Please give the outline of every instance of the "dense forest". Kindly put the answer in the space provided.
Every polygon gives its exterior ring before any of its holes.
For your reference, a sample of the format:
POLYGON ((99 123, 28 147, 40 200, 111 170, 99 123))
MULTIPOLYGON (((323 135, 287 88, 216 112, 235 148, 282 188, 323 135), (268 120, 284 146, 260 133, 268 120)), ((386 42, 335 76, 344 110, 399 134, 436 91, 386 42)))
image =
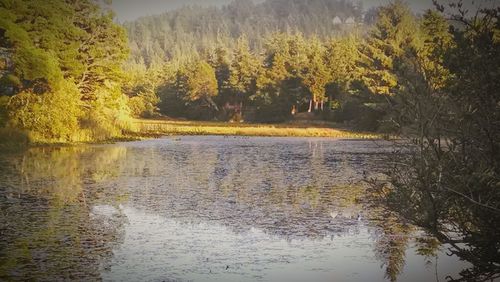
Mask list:
MULTIPOLYGON (((282 122, 291 118, 293 113, 339 107, 339 101, 334 98, 348 92, 347 86, 358 75, 357 58, 361 39, 375 19, 376 9, 363 13, 362 8, 349 1, 328 0, 290 1, 273 0, 255 4, 251 1, 241 0, 220 8, 187 7, 155 16, 146 17, 124 24, 128 32, 131 51, 131 57, 125 68, 137 77, 132 77, 126 91, 132 98, 135 94, 143 99, 133 98, 133 112, 146 117, 155 115, 155 104, 160 113, 168 116, 207 120, 266 122, 282 122), (207 85, 208 92, 203 89, 203 85, 207 85), (145 84, 144 77, 149 77, 145 84)), ((372 130, 379 126, 371 121, 378 119, 371 116, 353 125, 358 128, 372 130)), ((334 119, 332 112, 322 112, 325 119, 334 119)), ((337 113, 337 120, 343 120, 345 115, 337 113)))
POLYGON ((100 141, 120 137, 133 130, 133 118, 178 118, 246 122, 285 122, 298 117, 331 121, 354 129, 397 134, 412 141, 412 154, 400 156, 390 173, 390 183, 373 182, 373 194, 404 219, 422 228, 441 242, 452 245, 452 253, 474 265, 461 273, 464 281, 482 281, 499 277, 500 199, 499 185, 500 137, 500 6, 469 11, 458 1, 446 6, 436 3, 436 8, 416 16, 404 2, 397 0, 367 12, 345 0, 270 0, 257 4, 241 0, 220 8, 188 7, 122 24, 113 20, 113 13, 106 5, 89 0, 0 0, 0 140, 17 142, 24 136, 34 143, 100 141))
MULTIPOLYGON (((235 48, 237 38, 244 35, 249 42, 249 46, 256 54, 260 54, 264 49, 267 39, 275 33, 301 33, 309 36, 313 35, 323 39, 346 34, 355 27, 361 25, 363 21, 363 11, 361 6, 350 1, 342 0, 270 0, 256 4, 249 0, 238 0, 220 8, 214 7, 187 6, 181 9, 170 11, 160 15, 144 17, 132 22, 126 22, 124 25, 128 32, 131 50, 132 60, 149 66, 160 63, 166 60, 177 60, 181 58, 191 57, 212 49, 218 45, 222 45, 228 48, 235 48)), ((372 11, 365 19, 370 22, 372 11)))
MULTIPOLYGON (((497 42, 497 9, 480 10, 476 15, 469 15, 457 4, 436 9, 417 16, 401 1, 366 11, 346 0, 324 0, 294 1, 270 0, 255 4, 251 1, 240 0, 223 7, 187 7, 125 23, 121 26, 115 22, 108 6, 92 1, 15 1, 1 0, 0 5, 0 63, 0 122, 7 132, 18 131, 27 132, 32 140, 43 142, 57 142, 104 140, 121 135, 132 127, 131 118, 164 116, 202 120, 262 122, 284 122, 300 114, 302 118, 334 121, 355 129, 395 133, 411 133, 416 125, 406 106, 427 92, 432 106, 435 90, 450 95, 452 81, 458 84, 469 82, 459 72, 474 66, 469 61, 477 59, 485 60, 483 68, 494 67, 497 42), (493 51, 471 50, 470 44, 481 44, 493 51), (488 37, 485 42, 476 40, 473 36, 488 37), (456 60, 464 53, 468 54, 467 60, 456 60)), ((495 108, 494 100, 486 106, 495 108)), ((487 85, 494 84, 494 80, 488 80, 487 85)), ((451 107, 451 101, 442 106, 451 107)))

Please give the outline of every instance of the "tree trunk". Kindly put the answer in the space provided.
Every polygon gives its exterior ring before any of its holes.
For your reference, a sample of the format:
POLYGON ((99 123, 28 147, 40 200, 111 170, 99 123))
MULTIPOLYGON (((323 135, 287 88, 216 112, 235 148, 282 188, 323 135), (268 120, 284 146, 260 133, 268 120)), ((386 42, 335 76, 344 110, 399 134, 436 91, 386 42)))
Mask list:
POLYGON ((310 100, 308 112, 310 113, 312 110, 312 108, 313 102, 311 98, 310 100))

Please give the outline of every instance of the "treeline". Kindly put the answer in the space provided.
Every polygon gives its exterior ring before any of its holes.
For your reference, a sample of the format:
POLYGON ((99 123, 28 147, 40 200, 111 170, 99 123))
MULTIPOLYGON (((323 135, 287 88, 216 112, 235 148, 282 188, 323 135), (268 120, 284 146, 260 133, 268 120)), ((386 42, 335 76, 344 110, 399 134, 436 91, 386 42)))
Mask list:
POLYGON ((155 105, 157 101, 161 113, 170 116, 194 119, 241 120, 268 122, 284 121, 292 116, 292 111, 303 112, 320 111, 332 106, 331 102, 341 98, 354 80, 360 80, 359 66, 357 64, 359 37, 353 36, 326 41, 322 41, 315 37, 307 38, 300 34, 292 34, 278 33, 269 38, 262 55, 258 55, 251 51, 246 36, 236 40, 235 47, 230 49, 224 46, 218 46, 202 55, 180 62, 170 62, 146 69, 137 65, 128 65, 131 74, 138 77, 129 78, 126 90, 136 102, 133 107, 136 114, 150 117, 155 114, 155 105))
POLYGON ((256 4, 251 0, 236 0, 228 5, 220 8, 212 7, 189 6, 159 15, 144 17, 132 22, 123 23, 128 32, 131 50, 131 58, 136 63, 140 63, 150 66, 164 61, 190 57, 218 45, 223 45, 227 48, 233 48, 237 39, 244 34, 250 43, 250 48, 258 54, 264 49, 265 39, 275 33, 300 33, 324 38, 345 33, 362 22, 362 7, 346 0, 269 0, 256 4))
POLYGON ((92 0, 67 1, 55 0, 42 1, 32 0, 0 0, 0 130, 2 127, 2 139, 15 141, 14 133, 20 130, 28 133, 33 142, 57 142, 105 140, 122 134, 122 130, 130 126, 130 112, 127 97, 121 92, 121 86, 124 76, 122 64, 128 58, 129 50, 125 30, 113 22, 112 13, 103 9, 92 0))
MULTIPOLYGON (((252 48, 248 35, 244 34, 229 43, 220 41, 202 49, 190 48, 195 51, 188 56, 157 62, 148 67, 143 62, 129 61, 126 68, 131 76, 126 87, 126 92, 132 98, 134 114, 146 117, 154 116, 158 112, 167 116, 206 120, 225 120, 260 122, 281 122, 292 118, 294 114, 305 112, 311 113, 305 118, 316 118, 346 123, 355 129, 391 132, 402 126, 394 120, 392 108, 398 98, 394 95, 398 84, 395 65, 408 46, 416 46, 423 50, 426 37, 434 36, 434 31, 428 18, 436 17, 445 22, 443 18, 432 11, 417 19, 403 2, 395 3, 375 10, 375 16, 364 15, 374 21, 374 26, 359 25, 343 35, 331 36, 319 36, 315 33, 309 34, 298 32, 277 32, 261 39, 263 47, 259 49, 252 48)), ((260 5, 277 5, 281 1, 269 1, 260 5)), ((326 1, 332 3, 348 5, 344 2, 326 1)), ((326 4, 323 0, 311 2, 326 4)), ((148 20, 153 18, 143 18, 139 23, 148 20)), ((172 15, 168 12, 164 17, 172 15)))
MULTIPOLYGON (((270 0, 255 5, 248 1, 238 1, 223 8, 185 8, 158 16, 146 17, 126 25, 130 37, 128 45, 125 30, 114 22, 110 11, 91 0, 79 1, 50 0, 42 3, 38 1, 0 0, 0 126, 28 132, 34 141, 79 141, 103 140, 121 135, 131 128, 131 116, 152 117, 162 115, 204 120, 275 122, 285 121, 298 114, 343 123, 358 129, 391 132, 414 131, 414 118, 407 115, 415 107, 404 108, 409 98, 403 94, 410 90, 418 94, 435 88, 446 94, 450 93, 449 79, 458 76, 451 71, 457 65, 470 70, 470 65, 462 65, 456 54, 489 55, 490 51, 469 49, 457 44, 469 36, 468 24, 447 19, 442 11, 429 11, 417 18, 401 0, 365 13, 349 2, 329 0, 291 1, 270 0), (408 86, 416 72, 425 72, 422 85, 408 86), (154 45, 164 46, 151 54, 148 48, 154 45), (349 18, 358 24, 347 24, 349 18)), ((479 26, 494 35, 495 21, 483 23, 478 15, 475 20, 479 26)), ((479 15, 491 15, 496 9, 489 9, 479 15)), ((423 100, 433 102, 434 94, 423 100)), ((484 64, 491 65, 493 58, 484 64)))

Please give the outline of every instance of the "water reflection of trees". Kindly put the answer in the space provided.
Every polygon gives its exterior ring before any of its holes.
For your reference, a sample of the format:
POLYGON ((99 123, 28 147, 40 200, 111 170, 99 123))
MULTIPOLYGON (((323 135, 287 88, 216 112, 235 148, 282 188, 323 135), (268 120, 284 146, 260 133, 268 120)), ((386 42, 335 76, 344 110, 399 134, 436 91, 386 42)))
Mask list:
POLYGON ((376 181, 372 181, 371 194, 378 203, 385 208, 387 212, 396 215, 400 221, 407 221, 423 229, 427 234, 417 240, 419 254, 428 257, 436 256, 438 250, 443 245, 449 256, 455 256, 461 260, 469 263, 470 267, 462 269, 459 278, 448 277, 448 281, 493 281, 499 278, 500 258, 498 243, 500 236, 498 221, 498 213, 487 208, 469 202, 460 195, 451 194, 432 183, 439 175, 435 174, 433 166, 429 165, 423 173, 430 173, 422 178, 423 171, 418 171, 419 177, 418 181, 413 173, 403 170, 397 170, 392 179, 394 184, 376 181))
POLYGON ((97 183, 117 175, 119 168, 115 163, 124 158, 126 151, 122 148, 107 148, 104 155, 102 149, 78 148, 35 148, 20 154, 14 153, 3 155, 0 164, 0 179, 4 179, 0 188, 0 205, 2 214, 0 218, 0 279, 41 280, 98 280, 104 261, 112 255, 112 246, 120 241, 122 236, 120 227, 123 221, 118 215, 109 218, 93 215, 91 207, 99 203, 100 193, 99 189, 89 189, 88 183, 97 183))
POLYGON ((411 226, 400 222, 397 217, 389 213, 381 211, 378 211, 375 215, 375 223, 380 229, 375 245, 375 253, 378 259, 381 260, 385 268, 385 278, 391 281, 397 281, 398 276, 401 274, 405 265, 405 254, 412 235, 412 230, 411 226))
POLYGON ((6 185, 0 189, 0 204, 3 214, 0 225, 2 236, 0 277, 15 277, 23 279, 84 278, 97 278, 110 255, 113 247, 123 239, 123 219, 119 205, 124 203, 186 223, 211 222, 224 225, 238 233, 246 232, 257 227, 270 235, 292 240, 306 238, 319 239, 359 233, 361 226, 369 229, 376 241, 374 251, 385 267, 388 279, 395 280, 404 265, 404 254, 408 244, 410 229, 395 220, 386 220, 385 215, 375 208, 367 209, 366 191, 358 182, 366 171, 375 172, 382 170, 379 164, 386 156, 368 143, 358 145, 317 141, 305 142, 247 142, 240 138, 236 141, 199 143, 164 141, 169 144, 106 146, 51 149, 44 148, 34 149, 22 154, 8 156, 1 161, 1 173, 6 185), (111 215, 96 214, 94 208, 105 205, 117 211, 111 215), (61 277, 62 273, 68 273, 69 277, 61 277), (364 218, 358 222, 358 215, 364 218))
POLYGON ((366 209, 368 205, 365 188, 358 183, 365 171, 376 172, 383 168, 377 163, 384 160, 385 155, 371 152, 346 153, 346 148, 332 149, 328 143, 311 142, 271 146, 245 145, 230 149, 222 145, 194 145, 175 150, 160 147, 153 153, 134 154, 134 162, 146 166, 135 170, 148 172, 147 177, 136 175, 133 179, 123 180, 122 184, 131 187, 131 200, 140 207, 184 222, 203 221, 213 221, 231 228, 235 232, 245 232, 255 227, 273 236, 278 236, 290 240, 304 238, 314 239, 358 233, 360 227, 357 218, 360 212, 364 218, 369 219, 368 226, 375 240, 374 252, 386 270, 386 278, 394 282, 404 268, 405 255, 411 236, 412 228, 398 221, 396 217, 384 214, 382 210, 373 207, 366 209))
MULTIPOLYGON (((139 176, 120 180, 119 186, 142 187, 131 192, 131 197, 135 204, 153 211, 181 220, 219 220, 237 232, 243 232, 253 227, 260 228, 271 234, 290 238, 303 236, 316 237, 330 236, 334 229, 338 235, 342 229, 354 229, 356 224, 351 225, 339 221, 338 225, 330 215, 331 210, 339 210, 345 214, 350 213, 348 220, 352 220, 363 207, 356 203, 356 194, 360 194, 360 188, 350 185, 353 179, 361 177, 363 170, 369 169, 370 163, 358 163, 361 157, 342 154, 317 152, 315 146, 309 147, 307 143, 291 143, 281 147, 244 145, 229 149, 223 146, 203 146, 199 145, 187 146, 172 151, 167 147, 160 149, 153 154, 137 154, 132 162, 145 164, 144 168, 138 170, 148 170, 148 177, 139 176), (325 161, 325 156, 338 159, 341 163, 333 163, 325 161), (347 199, 352 202, 343 204, 347 199)), ((374 159, 382 156, 370 155, 374 159)))

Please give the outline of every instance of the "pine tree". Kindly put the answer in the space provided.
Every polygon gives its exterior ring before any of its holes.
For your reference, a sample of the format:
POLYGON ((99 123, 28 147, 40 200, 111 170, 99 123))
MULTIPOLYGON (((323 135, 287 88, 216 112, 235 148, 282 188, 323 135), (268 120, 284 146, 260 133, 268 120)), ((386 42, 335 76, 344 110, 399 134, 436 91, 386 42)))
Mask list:
POLYGON ((249 97, 255 94, 257 90, 257 75, 259 71, 259 62, 250 51, 246 37, 243 36, 238 39, 235 49, 233 51, 233 60, 230 67, 229 86, 234 95, 233 103, 240 104, 240 105, 249 100, 249 97))
POLYGON ((303 80, 303 82, 311 94, 309 110, 311 113, 313 104, 315 110, 322 109, 325 101, 325 89, 326 85, 330 80, 330 75, 326 67, 324 59, 325 57, 325 49, 321 42, 316 37, 309 40, 309 47, 306 52, 307 62, 303 67, 300 75, 303 80))
POLYGON ((200 102, 204 104, 204 106, 211 107, 218 111, 218 108, 213 99, 217 94, 217 81, 214 69, 206 61, 198 61, 189 66, 180 73, 180 87, 183 91, 184 95, 183 99, 188 103, 195 102, 200 102))
POLYGON ((224 99, 229 99, 230 86, 231 66, 231 60, 230 55, 228 49, 221 45, 216 47, 214 51, 210 54, 208 60, 211 66, 214 68, 216 75, 218 86, 218 92, 219 98, 224 99))
POLYGON ((360 48, 361 57, 358 65, 363 69, 362 81, 372 93, 384 95, 394 95, 395 88, 398 84, 397 78, 394 72, 394 65, 398 58, 404 54, 404 49, 413 46, 418 35, 418 25, 415 18, 411 13, 407 5, 399 0, 396 1, 386 6, 381 7, 378 11, 377 21, 374 27, 366 41, 360 48))

